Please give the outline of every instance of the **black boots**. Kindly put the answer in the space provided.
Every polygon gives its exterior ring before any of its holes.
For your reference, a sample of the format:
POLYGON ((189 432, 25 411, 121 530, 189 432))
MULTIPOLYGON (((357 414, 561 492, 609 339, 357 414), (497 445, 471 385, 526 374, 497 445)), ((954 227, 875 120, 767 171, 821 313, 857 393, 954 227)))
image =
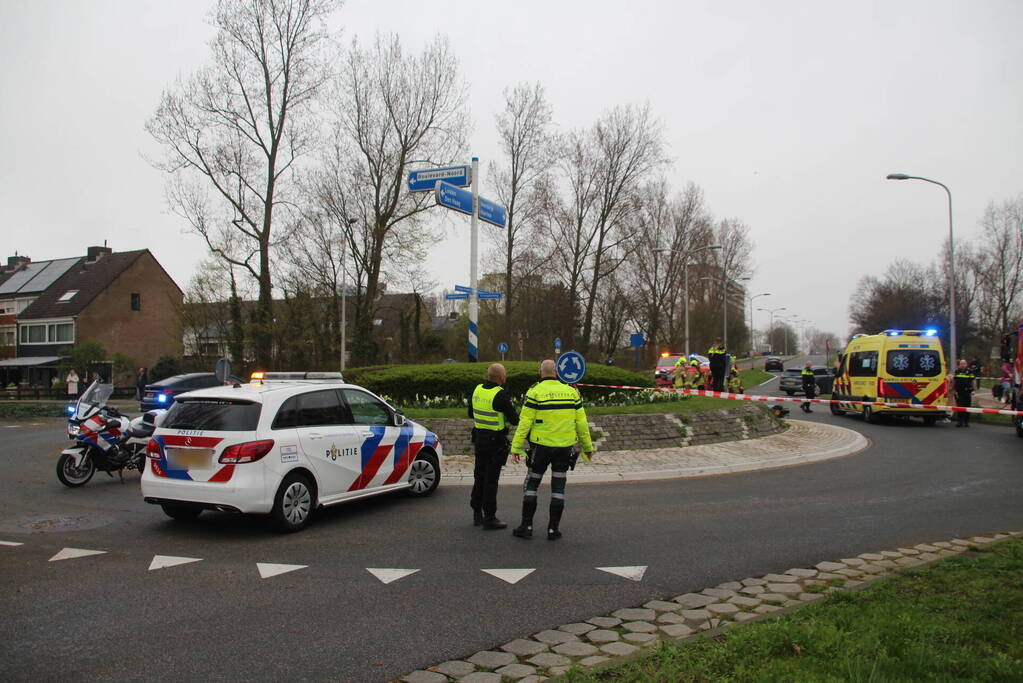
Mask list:
POLYGON ((558 529, 549 528, 547 532, 547 539, 552 541, 561 538, 562 534, 558 529))
POLYGON ((508 525, 495 517, 485 518, 482 523, 482 528, 485 530, 498 530, 505 529, 508 525))
POLYGON ((484 523, 484 518, 483 514, 481 510, 473 510, 473 526, 480 526, 484 523))
POLYGON ((532 538, 532 527, 524 524, 512 530, 512 535, 521 538, 532 538))

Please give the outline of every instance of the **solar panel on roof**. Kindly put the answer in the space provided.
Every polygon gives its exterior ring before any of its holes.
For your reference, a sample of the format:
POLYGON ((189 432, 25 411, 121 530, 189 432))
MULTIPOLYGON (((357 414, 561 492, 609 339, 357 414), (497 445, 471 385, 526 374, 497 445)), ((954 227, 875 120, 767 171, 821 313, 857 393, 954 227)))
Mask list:
POLYGON ((50 261, 46 267, 17 291, 20 293, 36 293, 44 291, 71 268, 79 259, 77 258, 70 258, 50 261))
POLYGON ((37 263, 29 263, 24 270, 18 272, 11 276, 0 288, 0 295, 17 293, 23 285, 45 269, 49 262, 39 262, 37 263))

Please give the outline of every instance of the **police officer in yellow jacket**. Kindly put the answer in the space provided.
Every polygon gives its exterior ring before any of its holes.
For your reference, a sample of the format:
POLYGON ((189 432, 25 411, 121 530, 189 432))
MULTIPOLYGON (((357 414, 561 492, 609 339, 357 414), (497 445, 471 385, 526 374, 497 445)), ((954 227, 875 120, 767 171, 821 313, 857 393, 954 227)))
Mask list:
POLYGON ((473 438, 475 458, 474 479, 470 502, 474 515, 474 525, 490 530, 505 529, 507 525, 496 517, 498 483, 501 470, 507 460, 509 449, 507 437, 509 426, 517 424, 518 418, 508 392, 503 387, 508 374, 503 365, 495 363, 488 367, 488 380, 474 388, 469 406, 469 413, 473 421, 473 438))
POLYGON ((533 517, 537 507, 537 492, 544 473, 549 465, 552 472, 547 540, 556 540, 562 536, 559 527, 565 503, 565 490, 568 469, 573 465, 572 454, 577 442, 581 442, 584 461, 589 461, 594 450, 581 397, 575 388, 558 380, 554 360, 546 359, 540 365, 540 380, 527 391, 516 431, 511 446, 512 457, 516 463, 524 452, 526 439, 532 444, 532 456, 526 460, 529 471, 524 492, 521 525, 512 531, 516 537, 527 538, 532 536, 533 517))

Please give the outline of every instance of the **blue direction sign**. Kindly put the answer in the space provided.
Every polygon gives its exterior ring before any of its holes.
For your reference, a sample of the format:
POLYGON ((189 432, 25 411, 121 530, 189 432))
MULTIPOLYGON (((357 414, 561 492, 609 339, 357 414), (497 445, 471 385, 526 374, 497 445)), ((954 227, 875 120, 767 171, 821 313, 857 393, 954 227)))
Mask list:
POLYGON ((471 184, 471 167, 467 165, 460 166, 413 171, 408 174, 407 181, 408 189, 413 192, 422 191, 434 191, 437 181, 443 181, 458 187, 465 187, 471 184))
POLYGON ((509 347, 507 343, 505 342, 501 342, 498 346, 498 352, 504 354, 508 352, 509 347))
POLYGON ((464 293, 450 293, 445 295, 445 300, 460 300, 468 298, 468 294, 464 293))
POLYGON ((504 228, 507 224, 507 212, 505 208, 480 196, 479 201, 479 219, 499 227, 504 228))
POLYGON ((645 337, 643 333, 634 333, 630 335, 630 342, 629 346, 633 348, 641 347, 645 345, 645 337))
POLYGON ((435 189, 435 196, 437 204, 449 208, 471 215, 473 212, 473 195, 471 191, 465 190, 450 184, 443 181, 437 181, 435 189))
POLYGON ((467 294, 472 292, 472 288, 464 286, 459 285, 455 285, 454 288, 456 292, 466 293, 467 294))
POLYGON ((569 351, 560 355, 557 361, 557 373, 560 380, 570 384, 578 382, 583 378, 586 370, 586 362, 582 355, 575 351, 569 351))
POLYGON ((501 299, 503 294, 496 292, 492 292, 480 290, 477 295, 479 299, 501 299))

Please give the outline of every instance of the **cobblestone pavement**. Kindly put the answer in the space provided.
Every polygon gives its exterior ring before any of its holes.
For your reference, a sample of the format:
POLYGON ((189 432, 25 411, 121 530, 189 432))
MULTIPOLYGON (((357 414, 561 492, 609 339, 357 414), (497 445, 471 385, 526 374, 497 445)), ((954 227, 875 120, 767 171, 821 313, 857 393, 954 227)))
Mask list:
POLYGON ((1023 536, 1023 530, 963 539, 954 539, 860 555, 835 561, 823 561, 811 567, 790 569, 782 573, 742 579, 664 600, 652 600, 638 607, 624 608, 580 622, 563 625, 508 642, 493 649, 477 652, 461 660, 446 661, 428 669, 411 672, 400 680, 410 683, 443 683, 454 680, 470 683, 498 683, 509 680, 536 683, 567 672, 574 664, 587 669, 629 655, 664 640, 679 641, 710 631, 717 632, 821 599, 827 593, 858 588, 894 572, 919 566, 1012 536, 1023 536))
MULTIPOLYGON (((569 478, 572 483, 682 478, 741 472, 795 465, 836 458, 859 452, 869 445, 868 440, 856 431, 832 425, 790 419, 789 429, 781 433, 754 439, 714 444, 645 450, 597 451, 593 462, 585 463, 580 460, 569 478)), ((446 456, 442 481, 449 485, 471 485, 473 480, 473 458, 469 456, 446 456)), ((521 485, 526 473, 524 464, 514 464, 510 459, 501 476, 501 484, 521 485)))

